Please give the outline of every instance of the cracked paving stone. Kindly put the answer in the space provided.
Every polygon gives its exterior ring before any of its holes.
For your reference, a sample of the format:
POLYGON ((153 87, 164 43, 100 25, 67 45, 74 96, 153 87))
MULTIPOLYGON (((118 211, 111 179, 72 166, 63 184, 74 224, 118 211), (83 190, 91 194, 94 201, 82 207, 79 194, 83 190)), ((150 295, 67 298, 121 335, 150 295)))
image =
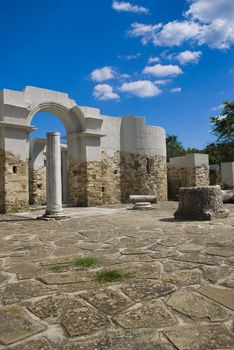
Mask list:
POLYGON ((226 246, 220 246, 210 247, 203 253, 209 254, 207 255, 212 255, 224 257, 229 257, 234 256, 234 247, 233 245, 230 245, 226 246))
POLYGON ((219 305, 206 298, 195 293, 190 291, 180 290, 172 295, 167 302, 167 305, 178 311, 194 320, 199 319, 205 319, 207 318, 212 321, 221 321, 226 320, 229 314, 226 310, 219 305))
POLYGON ((98 309, 102 312, 109 314, 114 314, 117 312, 121 311, 126 308, 133 304, 133 302, 124 296, 117 292, 113 290, 107 288, 103 288, 101 289, 97 289, 83 292, 80 296, 98 309))
POLYGON ((220 279, 221 279, 230 274, 234 270, 232 267, 228 266, 221 266, 217 267, 203 266, 202 269, 204 272, 204 279, 205 279, 213 283, 215 283, 220 279))
POLYGON ((4 284, 2 283, 7 282, 5 281, 9 278, 1 272, 0 273, 0 284, 4 284))
POLYGON ((234 288, 234 274, 233 274, 229 276, 223 279, 223 280, 220 284, 230 288, 234 288))
POLYGON ((113 244, 113 246, 120 248, 130 248, 130 247, 134 248, 138 248, 152 244, 155 240, 155 238, 151 238, 149 239, 142 237, 136 238, 132 237, 128 237, 122 236, 122 237, 111 239, 113 240, 111 240, 107 242, 113 244))
POLYGON ((200 293, 209 298, 229 308, 234 311, 234 289, 221 288, 217 288, 212 286, 205 285, 198 289, 198 290, 200 293))
POLYGON ((120 255, 119 260, 121 262, 130 262, 128 263, 137 262, 152 262, 155 260, 151 257, 152 253, 149 255, 147 251, 147 254, 130 255, 120 255))
POLYGON ((15 306, 10 306, 4 307, 0 309, 0 342, 4 344, 4 345, 8 345, 16 342, 32 335, 40 332, 46 329, 44 325, 30 318, 27 314, 23 309, 23 308, 17 305, 13 305, 15 306))
POLYGON ((50 285, 53 284, 66 284, 83 282, 87 282, 91 280, 91 274, 86 272, 76 271, 77 272, 65 273, 53 273, 41 276, 40 279, 42 281, 46 284, 50 285))
POLYGON ((114 320, 120 325, 125 328, 141 328, 146 327, 155 329, 172 325, 176 322, 173 315, 170 312, 165 306, 161 300, 152 300, 146 302, 143 304, 137 304, 120 314, 114 317, 114 320))
POLYGON ((117 268, 122 271, 127 271, 133 273, 136 278, 148 278, 157 279, 160 277, 161 271, 161 266, 159 262, 155 261, 153 262, 136 262, 130 263, 132 262, 126 263, 121 263, 116 266, 117 265, 109 265, 110 270, 111 268, 115 269, 117 268))
POLYGON ((32 301, 28 303, 26 303, 26 305, 31 312, 35 315, 43 320, 46 320, 48 323, 53 324, 57 322, 61 315, 67 299, 65 296, 56 294, 58 295, 51 295, 36 301, 32 301))
POLYGON ((174 260, 168 260, 162 262, 163 266, 164 273, 165 272, 171 273, 176 272, 179 270, 190 270, 201 267, 200 266, 200 264, 193 263, 180 261, 174 260))
POLYGON ((175 259, 181 261, 192 262, 200 264, 209 265, 221 265, 221 264, 223 261, 223 259, 219 257, 209 255, 205 255, 194 252, 192 253, 186 253, 176 257, 175 259))
POLYGON ((121 250, 121 254, 124 255, 131 255, 146 254, 146 250, 145 252, 144 248, 135 248, 131 247, 129 248, 122 248, 121 250))
POLYGON ((16 273, 18 277, 18 279, 27 279, 36 278, 46 273, 46 268, 44 268, 41 266, 34 264, 27 263, 29 264, 20 263, 22 264, 13 265, 7 268, 5 272, 16 273))
POLYGON ((105 327, 107 327, 109 324, 107 317, 92 307, 88 305, 80 299, 71 299, 68 304, 67 309, 62 321, 62 324, 68 333, 71 337, 83 335, 98 331, 105 327))
POLYGON ((80 341, 74 342, 70 342, 65 345, 64 350, 127 350, 142 350, 142 348, 145 350, 171 350, 175 349, 168 343, 161 343, 158 339, 158 333, 155 331, 150 331, 146 329, 140 329, 138 330, 131 330, 107 332, 104 334, 99 336, 92 340, 80 341))
POLYGON ((200 279, 201 275, 200 272, 194 271, 179 271, 179 272, 171 274, 165 274, 162 276, 162 280, 165 282, 167 282, 175 284, 179 286, 184 286, 191 285, 200 284, 200 279))
POLYGON ((37 281, 25 280, 27 281, 22 281, 14 283, 9 283, 3 290, 0 294, 0 298, 5 305, 10 304, 24 300, 30 299, 31 298, 49 294, 54 293, 54 292, 41 283, 37 281))
POLYGON ((175 346, 179 350, 216 350, 233 349, 234 345, 234 335, 226 326, 221 324, 199 325, 195 324, 191 326, 184 326, 176 327, 172 329, 163 331, 164 333, 175 346))
POLYGON ((184 234, 183 229, 182 232, 178 235, 169 235, 165 237, 164 238, 159 240, 158 243, 159 244, 166 247, 174 247, 179 245, 185 242, 190 238, 188 236, 184 234))
POLYGON ((154 244, 146 248, 148 249, 144 250, 149 254, 155 258, 162 258, 174 256, 176 255, 174 248, 169 248, 157 243, 154 244))
POLYGON ((189 243, 185 243, 181 245, 178 249, 180 252, 200 252, 205 249, 205 246, 191 242, 189 243))
POLYGON ((53 350, 53 349, 46 338, 42 337, 40 338, 38 338, 31 341, 26 342, 26 343, 15 346, 10 349, 14 350, 33 350, 53 350))
POLYGON ((144 300, 154 299, 154 298, 168 294, 174 291, 176 287, 173 285, 168 283, 164 283, 160 281, 148 279, 141 279, 139 280, 135 280, 131 282, 125 284, 121 286, 121 290, 131 299, 137 302, 144 300))

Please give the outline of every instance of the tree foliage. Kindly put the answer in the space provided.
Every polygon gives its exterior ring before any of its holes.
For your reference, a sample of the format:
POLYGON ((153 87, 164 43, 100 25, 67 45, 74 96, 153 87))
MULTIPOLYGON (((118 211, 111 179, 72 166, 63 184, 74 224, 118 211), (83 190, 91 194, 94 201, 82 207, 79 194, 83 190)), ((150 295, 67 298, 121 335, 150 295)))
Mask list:
POLYGON ((178 136, 174 135, 167 135, 166 141, 167 147, 167 160, 169 163, 170 158, 175 157, 182 156, 186 154, 186 151, 181 142, 179 141, 178 136))
POLYGON ((227 101, 222 104, 223 105, 223 109, 221 114, 220 115, 215 117, 211 117, 211 122, 213 125, 213 132, 216 136, 217 138, 217 142, 226 143, 233 142, 234 140, 234 102, 227 102, 227 101))

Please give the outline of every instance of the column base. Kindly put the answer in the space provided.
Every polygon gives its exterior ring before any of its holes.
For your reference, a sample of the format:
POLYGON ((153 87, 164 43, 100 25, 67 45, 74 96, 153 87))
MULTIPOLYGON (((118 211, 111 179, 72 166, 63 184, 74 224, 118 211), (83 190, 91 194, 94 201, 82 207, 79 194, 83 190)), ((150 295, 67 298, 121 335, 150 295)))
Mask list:
POLYGON ((51 213, 53 212, 47 212, 46 210, 45 214, 40 217, 38 217, 38 219, 45 220, 60 220, 68 218, 69 216, 63 212, 57 212, 51 213))

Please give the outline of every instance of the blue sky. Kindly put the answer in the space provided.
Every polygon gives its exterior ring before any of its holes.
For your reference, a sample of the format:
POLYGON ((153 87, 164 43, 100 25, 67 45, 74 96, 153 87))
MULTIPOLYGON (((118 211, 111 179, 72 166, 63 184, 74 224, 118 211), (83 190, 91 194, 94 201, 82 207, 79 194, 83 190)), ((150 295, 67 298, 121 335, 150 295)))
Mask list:
MULTIPOLYGON (((136 115, 145 116, 148 125, 159 125, 165 128, 168 134, 177 134, 186 147, 202 147, 215 139, 210 132, 209 117, 220 113, 218 108, 224 100, 233 100, 234 80, 234 0, 147 0, 121 1, 103 0, 99 1, 69 0, 13 0, 0 2, 0 32, 1 46, 0 89, 5 88, 19 90, 28 85, 66 92, 79 104, 100 108, 104 115, 136 115)), ((33 122, 39 129, 38 135, 51 128, 62 131, 60 122, 48 115, 35 115, 33 122)))

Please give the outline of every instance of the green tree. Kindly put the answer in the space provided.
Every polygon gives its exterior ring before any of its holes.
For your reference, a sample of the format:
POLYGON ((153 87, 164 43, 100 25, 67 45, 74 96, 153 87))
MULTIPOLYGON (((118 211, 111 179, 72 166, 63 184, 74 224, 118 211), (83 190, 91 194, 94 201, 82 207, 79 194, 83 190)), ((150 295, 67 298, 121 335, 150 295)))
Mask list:
POLYGON ((166 141, 167 147, 167 161, 169 161, 171 159, 169 158, 181 156, 186 154, 186 151, 183 146, 181 142, 181 141, 178 140, 178 136, 174 135, 167 135, 166 141))
POLYGON ((206 153, 209 154, 209 159, 211 164, 218 164, 222 162, 234 162, 234 140, 233 142, 225 143, 212 143, 206 146, 202 152, 202 153, 206 153))
POLYGON ((211 117, 211 122, 213 125, 213 133, 215 134, 217 138, 217 142, 226 143, 233 142, 234 140, 234 102, 229 102, 227 101, 222 104, 223 105, 223 109, 221 114, 220 115, 215 117, 211 117))

